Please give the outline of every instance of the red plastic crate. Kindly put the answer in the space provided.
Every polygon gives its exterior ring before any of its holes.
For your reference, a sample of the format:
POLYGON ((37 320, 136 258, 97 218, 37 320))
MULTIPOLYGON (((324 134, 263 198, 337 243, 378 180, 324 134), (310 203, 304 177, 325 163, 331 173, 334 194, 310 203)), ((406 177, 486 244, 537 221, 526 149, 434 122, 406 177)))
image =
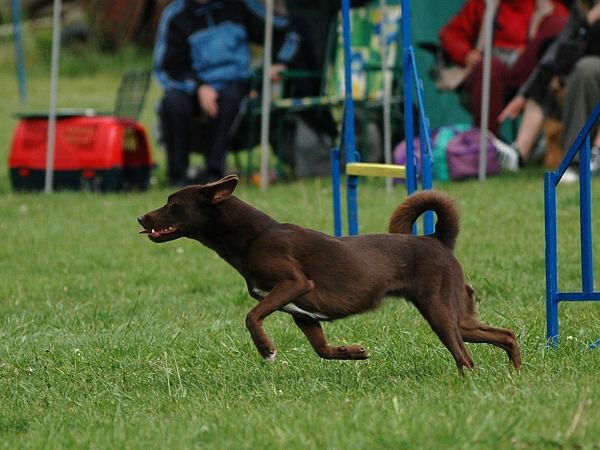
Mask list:
MULTIPOLYGON (((55 188, 83 188, 90 187, 96 190, 119 190, 130 187, 143 189, 147 187, 153 164, 149 143, 145 129, 137 121, 109 116, 68 116, 57 118, 54 166, 55 188)), ((9 165, 13 187, 17 189, 42 189, 44 185, 48 124, 47 117, 34 116, 21 118, 15 131, 9 157, 9 165)))

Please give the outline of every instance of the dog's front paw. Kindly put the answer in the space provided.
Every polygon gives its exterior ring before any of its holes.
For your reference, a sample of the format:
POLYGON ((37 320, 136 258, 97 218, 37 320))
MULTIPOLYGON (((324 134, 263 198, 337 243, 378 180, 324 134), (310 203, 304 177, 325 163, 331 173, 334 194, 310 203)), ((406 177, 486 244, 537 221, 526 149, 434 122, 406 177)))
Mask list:
POLYGON ((270 352, 263 356, 266 362, 271 363, 271 364, 275 362, 277 357, 277 350, 272 350, 274 351, 270 352))

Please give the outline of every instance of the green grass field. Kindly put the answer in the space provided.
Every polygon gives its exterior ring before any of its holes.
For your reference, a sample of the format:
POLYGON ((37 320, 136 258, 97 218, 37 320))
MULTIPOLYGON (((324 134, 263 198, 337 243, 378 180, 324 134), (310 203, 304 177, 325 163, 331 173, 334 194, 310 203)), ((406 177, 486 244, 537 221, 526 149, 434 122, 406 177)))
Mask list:
MULTIPOLYGON (((484 345, 468 346, 478 368, 461 378, 450 356, 411 304, 390 298, 378 311, 324 325, 331 343, 365 345, 372 357, 366 362, 320 361, 287 314, 277 313, 265 320, 265 327, 279 349, 279 360, 271 366, 260 359, 243 324, 246 312, 254 305, 240 276, 209 250, 187 239, 156 246, 138 233, 137 215, 162 204, 170 191, 162 186, 165 159, 156 148, 159 183, 147 192, 100 195, 67 191, 50 195, 12 193, 8 179, 7 156, 15 121, 10 114, 20 109, 9 41, 0 44, 0 81, 5 88, 0 106, 0 366, 0 448, 197 449, 451 449, 600 449, 600 350, 586 351, 587 345, 600 337, 600 310, 596 304, 563 304, 560 312, 562 341, 557 350, 546 349, 542 168, 533 168, 516 175, 435 186, 458 198, 462 213, 462 229, 456 252, 481 300, 479 311, 483 321, 515 330, 525 363, 521 371, 511 370, 504 351, 484 345)), ((329 179, 314 179, 274 185, 267 193, 242 183, 237 194, 278 219, 329 232, 332 227, 329 179)), ((64 75, 60 84, 59 106, 90 106, 110 110, 123 62, 85 74, 64 75)), ((566 186, 559 191, 560 287, 578 289, 578 187, 566 186)), ((401 187, 388 196, 380 182, 365 182, 360 191, 362 233, 384 232, 391 212, 404 195, 401 187)), ((29 78, 29 109, 44 109, 48 102, 48 79, 40 62, 29 78)), ((142 120, 150 131, 154 120, 150 105, 160 95, 154 86, 142 120)), ((593 189, 598 192, 600 180, 594 179, 593 189)), ((600 226, 597 214, 593 229, 600 226)))

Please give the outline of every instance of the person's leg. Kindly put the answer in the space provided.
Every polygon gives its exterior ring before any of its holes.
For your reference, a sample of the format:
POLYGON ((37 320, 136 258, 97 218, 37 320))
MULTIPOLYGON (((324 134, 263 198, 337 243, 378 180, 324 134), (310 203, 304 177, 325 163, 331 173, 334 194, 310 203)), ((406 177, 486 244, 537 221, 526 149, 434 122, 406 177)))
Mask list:
MULTIPOLYGON (((506 65, 499 59, 492 57, 491 67, 490 88, 489 120, 488 128, 492 133, 496 134, 499 126, 497 119, 505 104, 505 96, 506 88, 505 81, 506 65)), ((483 83, 482 79, 483 69, 483 62, 474 67, 465 82, 465 86, 469 94, 469 107, 475 126, 481 126, 481 109, 482 91, 483 83)))
POLYGON ((526 162, 530 159, 531 153, 542 129, 544 118, 544 113, 542 107, 535 101, 531 99, 528 99, 525 104, 521 122, 517 134, 517 136, 513 144, 519 153, 522 162, 526 162))
POLYGON ((226 153, 230 140, 230 130, 239 111, 241 102, 247 92, 247 85, 244 83, 229 83, 223 89, 219 90, 218 104, 219 108, 218 116, 212 121, 212 125, 214 134, 211 142, 205 153, 206 171, 204 175, 207 179, 202 181, 213 181, 222 177, 225 171, 225 161, 226 153))
POLYGON ((566 151, 572 146, 576 139, 578 134, 585 123, 600 97, 600 56, 586 56, 579 60, 567 80, 565 95, 565 102, 563 112, 564 131, 563 138, 563 144, 566 151))
MULTIPOLYGON (((525 82, 539 61, 546 48, 558 35, 567 21, 567 17, 561 16, 551 16, 542 22, 534 37, 528 44, 515 63, 509 68, 507 67, 504 73, 505 93, 516 89, 525 82)), ((542 106, 533 100, 528 100, 525 106, 516 139, 511 146, 518 151, 519 165, 523 164, 529 160, 535 144, 542 130, 544 119, 544 112, 542 106)), ((495 113, 490 111, 490 115, 495 113)))
POLYGON ((168 180, 170 184, 177 184, 181 185, 185 183, 189 163, 190 141, 190 137, 192 126, 192 122, 198 113, 199 109, 195 95, 190 94, 179 90, 167 90, 164 95, 159 112, 164 129, 165 135, 165 143, 167 155, 167 170, 168 180))

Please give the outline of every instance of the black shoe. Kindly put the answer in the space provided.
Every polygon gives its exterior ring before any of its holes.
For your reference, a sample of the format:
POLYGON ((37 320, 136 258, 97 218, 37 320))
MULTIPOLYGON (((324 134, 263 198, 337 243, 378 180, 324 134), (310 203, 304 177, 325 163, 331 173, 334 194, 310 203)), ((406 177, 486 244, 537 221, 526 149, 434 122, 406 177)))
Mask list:
POLYGON ((169 180, 169 187, 179 189, 184 187, 190 184, 186 178, 180 178, 176 179, 173 179, 169 180))

